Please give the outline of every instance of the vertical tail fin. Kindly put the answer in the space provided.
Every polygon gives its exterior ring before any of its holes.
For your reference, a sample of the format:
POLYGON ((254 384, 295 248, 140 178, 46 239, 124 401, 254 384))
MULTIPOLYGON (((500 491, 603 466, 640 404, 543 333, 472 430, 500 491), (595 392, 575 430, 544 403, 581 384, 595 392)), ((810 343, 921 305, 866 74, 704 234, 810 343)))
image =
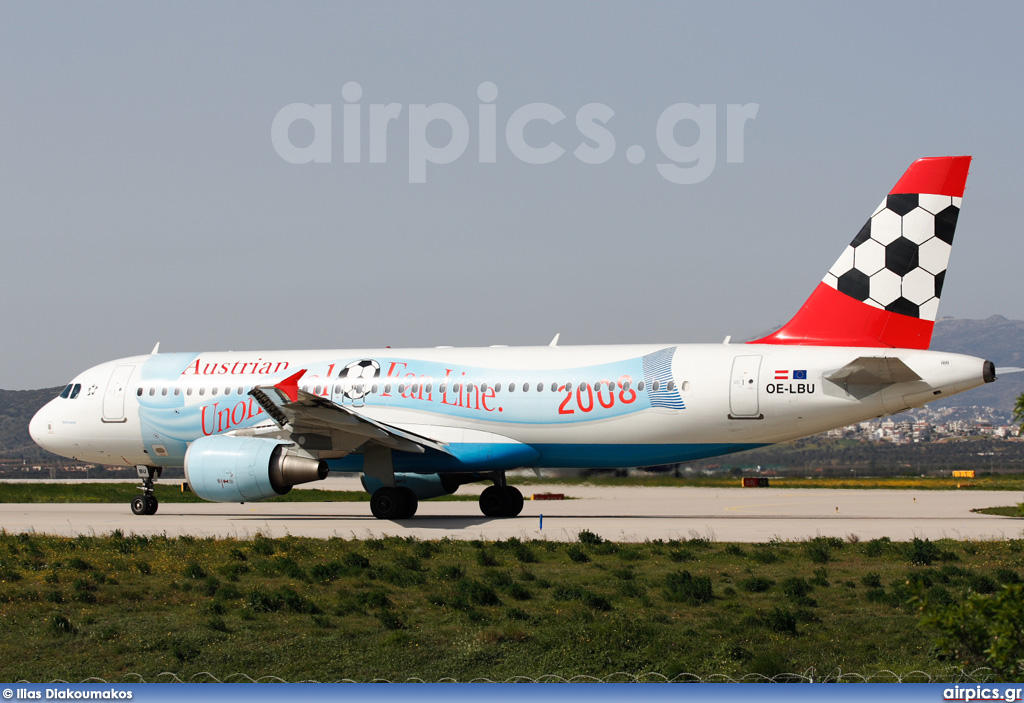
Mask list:
POLYGON ((750 343, 834 346, 929 348, 971 156, 921 158, 911 165, 792 319, 776 333, 750 343))

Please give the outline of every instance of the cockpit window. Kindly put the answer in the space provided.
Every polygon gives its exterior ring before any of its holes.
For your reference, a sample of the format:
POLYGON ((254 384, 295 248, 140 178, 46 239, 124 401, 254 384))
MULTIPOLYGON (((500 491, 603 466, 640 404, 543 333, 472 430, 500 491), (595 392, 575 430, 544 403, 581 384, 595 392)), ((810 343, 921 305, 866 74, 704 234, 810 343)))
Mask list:
POLYGON ((70 394, 70 399, 76 399, 81 391, 81 384, 74 384, 70 394))
POLYGON ((73 387, 73 384, 68 384, 61 392, 59 395, 60 398, 67 399, 73 387))

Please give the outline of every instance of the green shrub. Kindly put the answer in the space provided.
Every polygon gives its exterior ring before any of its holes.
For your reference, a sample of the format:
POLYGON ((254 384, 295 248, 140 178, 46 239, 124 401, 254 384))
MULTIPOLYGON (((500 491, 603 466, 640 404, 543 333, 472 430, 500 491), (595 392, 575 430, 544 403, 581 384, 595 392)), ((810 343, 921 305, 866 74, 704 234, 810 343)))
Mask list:
POLYGON ((769 590, 775 583, 773 580, 762 577, 751 577, 740 582, 740 586, 743 590, 754 593, 760 593, 769 590))
POLYGON ((403 630, 407 627, 400 617, 392 611, 388 610, 383 610, 376 613, 376 617, 387 630, 403 630))
POLYGON ((586 529, 582 529, 578 535, 578 541, 582 544, 593 546, 601 545, 605 540, 598 535, 586 529))
POLYGON ((973 593, 963 600, 937 604, 919 592, 915 594, 913 604, 920 609, 920 625, 936 633, 935 643, 938 650, 965 668, 985 666, 991 668, 994 680, 1019 681, 1024 674, 1024 618, 1020 617, 1024 609, 1024 585, 1014 584, 1001 587, 995 594, 973 593))
POLYGON ((499 605, 501 601, 494 589, 482 582, 471 579, 463 579, 458 583, 457 590, 459 594, 465 598, 468 602, 484 606, 499 605))
POLYGON ((60 635, 73 635, 78 633, 78 630, 66 616, 59 614, 55 614, 50 619, 50 626, 53 632, 60 635))
POLYGON ((880 574, 873 572, 871 572, 862 577, 861 580, 862 585, 867 587, 876 589, 882 586, 880 574))
POLYGON ((761 617, 762 624, 768 629, 774 632, 796 635, 798 634, 796 615, 791 611, 776 607, 761 617))
POLYGON ((666 588, 665 595, 669 601, 685 602, 694 605, 706 603, 712 600, 713 595, 711 579, 706 576, 694 576, 688 571, 677 571, 666 574, 665 581, 666 588))
POLYGON ((576 544, 572 544, 567 548, 566 553, 571 560, 578 563, 585 563, 590 561, 589 557, 583 549, 576 544))
POLYGON ((201 565, 195 562, 190 562, 183 571, 184 576, 189 579, 203 579, 207 576, 206 572, 201 565))
POLYGON ((934 543, 927 539, 923 540, 916 537, 906 546, 906 553, 907 557, 912 564, 929 565, 934 561, 938 560, 940 556, 940 551, 934 543))

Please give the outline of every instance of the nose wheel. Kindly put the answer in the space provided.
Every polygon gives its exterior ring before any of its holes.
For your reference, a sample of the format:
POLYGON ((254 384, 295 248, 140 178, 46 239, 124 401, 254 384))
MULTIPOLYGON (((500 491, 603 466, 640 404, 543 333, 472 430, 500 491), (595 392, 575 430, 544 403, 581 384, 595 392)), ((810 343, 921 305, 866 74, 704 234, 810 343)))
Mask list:
POLYGON ((132 512, 136 515, 152 515, 156 513, 158 508, 158 501, 155 496, 138 495, 134 498, 131 503, 132 512))
POLYGON ((135 497, 131 502, 131 509, 134 515, 152 515, 156 513, 159 505, 158 501, 154 494, 154 486, 156 481, 162 473, 162 467, 137 466, 137 474, 142 479, 143 485, 138 487, 142 494, 135 497))

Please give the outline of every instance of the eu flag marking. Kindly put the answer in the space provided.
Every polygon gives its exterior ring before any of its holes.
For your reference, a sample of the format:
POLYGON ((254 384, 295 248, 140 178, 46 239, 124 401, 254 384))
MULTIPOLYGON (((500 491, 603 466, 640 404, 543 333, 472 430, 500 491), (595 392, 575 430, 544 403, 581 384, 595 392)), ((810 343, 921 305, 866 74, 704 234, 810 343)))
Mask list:
POLYGON ((807 380, 807 370, 793 370, 793 380, 807 380))

